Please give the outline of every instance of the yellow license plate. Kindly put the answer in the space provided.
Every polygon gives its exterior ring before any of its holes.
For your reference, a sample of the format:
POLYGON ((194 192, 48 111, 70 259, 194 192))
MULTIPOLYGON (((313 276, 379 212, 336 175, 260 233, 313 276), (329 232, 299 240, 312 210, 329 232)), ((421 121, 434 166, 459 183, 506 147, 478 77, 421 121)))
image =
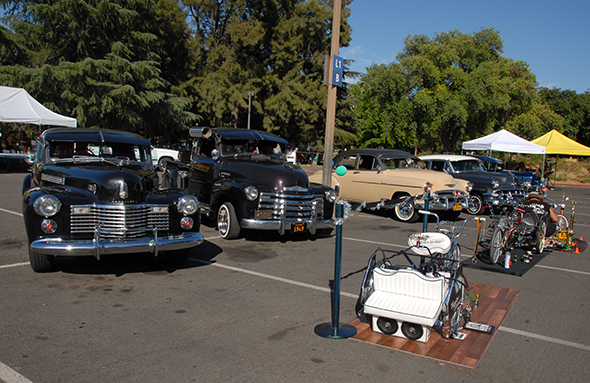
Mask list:
POLYGON ((306 231, 306 225, 303 223, 296 223, 292 225, 291 230, 294 233, 301 233, 306 231))
POLYGON ((454 204, 453 209, 455 211, 461 211, 462 209, 462 205, 460 204, 454 204))

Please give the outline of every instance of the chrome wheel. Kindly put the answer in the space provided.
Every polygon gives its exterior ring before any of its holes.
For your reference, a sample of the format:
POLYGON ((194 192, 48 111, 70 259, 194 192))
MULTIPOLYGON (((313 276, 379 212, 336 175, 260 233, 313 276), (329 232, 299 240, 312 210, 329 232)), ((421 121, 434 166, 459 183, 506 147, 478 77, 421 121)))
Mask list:
POLYGON ((539 255, 540 254, 544 251, 545 239, 546 224, 544 221, 537 230, 536 237, 536 251, 539 255))
POLYGON ((406 222, 415 222, 419 219, 419 215, 415 210, 414 206, 412 202, 402 202, 395 205, 395 210, 394 208, 396 218, 401 221, 406 222))
POLYGON ((482 213, 484 206, 482 197, 476 194, 472 194, 474 195, 470 195, 468 199, 468 203, 467 212, 473 215, 477 215, 482 213))
POLYGON ((241 228, 239 225, 237 217, 233 206, 230 202, 226 202, 220 206, 217 216, 217 225, 220 236, 225 239, 231 239, 236 238, 239 236, 241 228))
POLYGON ((490 260, 493 265, 497 263, 501 256, 503 251, 502 247, 503 243, 503 234, 500 228, 496 227, 493 232, 490 242, 490 260))

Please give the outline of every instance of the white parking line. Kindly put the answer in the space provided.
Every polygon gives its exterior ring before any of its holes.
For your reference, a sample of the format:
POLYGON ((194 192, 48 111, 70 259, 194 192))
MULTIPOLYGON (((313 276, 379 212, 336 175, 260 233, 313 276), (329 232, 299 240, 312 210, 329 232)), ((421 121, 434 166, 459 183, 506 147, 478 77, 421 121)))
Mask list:
MULTIPOLYGON (((331 289, 280 277, 227 265, 220 264, 220 263, 191 258, 190 260, 200 263, 238 272, 282 282, 298 286, 312 289, 324 292, 330 293, 331 289)), ((590 346, 560 339, 510 328, 509 327, 501 326, 498 330, 518 335, 541 340, 548 342, 590 351, 590 346)), ((354 294, 341 291, 339 295, 355 299, 357 299, 359 294, 354 294)))
POLYGON ((23 376, 1 362, 0 363, 0 379, 8 383, 33 383, 23 376))
POLYGON ((557 338, 549 337, 524 331, 514 329, 502 326, 499 330, 510 333, 536 339, 543 340, 549 342, 571 347, 578 348, 583 350, 590 351, 590 346, 563 340, 557 338))
POLYGON ((0 211, 4 212, 18 216, 22 217, 23 216, 22 213, 15 212, 10 210, 5 210, 7 209, 0 208, 0 211))
POLYGON ((23 262, 21 263, 17 263, 5 265, 0 265, 0 269, 2 269, 16 267, 27 265, 31 264, 29 263, 31 262, 23 262))

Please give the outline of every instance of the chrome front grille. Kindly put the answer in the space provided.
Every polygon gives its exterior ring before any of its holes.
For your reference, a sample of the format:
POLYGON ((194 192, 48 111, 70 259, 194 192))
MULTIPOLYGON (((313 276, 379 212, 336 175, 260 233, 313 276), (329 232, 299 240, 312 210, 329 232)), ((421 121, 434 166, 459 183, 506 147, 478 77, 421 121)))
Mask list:
POLYGON ((70 221, 72 234, 94 234, 96 229, 102 238, 139 238, 151 234, 157 228, 158 231, 169 231, 169 209, 168 205, 149 205, 145 204, 127 205, 72 205, 70 209, 71 216, 70 221))
POLYGON ((432 196, 441 200, 446 200, 452 202, 465 202, 466 198, 468 197, 467 193, 457 190, 438 190, 432 194, 432 196))
POLYGON ((319 220, 323 219, 324 207, 324 200, 323 195, 314 195, 310 194, 302 195, 289 194, 267 193, 261 193, 259 201, 257 219, 278 220, 282 220, 283 217, 288 220, 298 220, 313 219, 314 215, 319 220))

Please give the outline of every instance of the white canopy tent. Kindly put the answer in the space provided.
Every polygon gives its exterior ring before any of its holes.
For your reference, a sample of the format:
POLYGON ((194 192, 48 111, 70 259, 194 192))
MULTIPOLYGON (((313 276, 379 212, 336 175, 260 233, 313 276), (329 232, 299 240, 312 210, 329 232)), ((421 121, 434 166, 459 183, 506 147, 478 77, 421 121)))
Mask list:
POLYGON ((26 92, 26 89, 0 86, 0 122, 26 123, 27 124, 76 127, 78 121, 74 118, 64 116, 56 113, 50 110, 45 107, 26 92))
POLYGON ((535 154, 545 154, 545 147, 540 145, 534 144, 504 129, 503 129, 495 133, 469 141, 464 142, 462 145, 462 150, 468 150, 497 151, 514 153, 535 154))
POLYGON ((543 156, 541 179, 544 175, 545 155, 545 147, 540 145, 535 144, 520 137, 504 129, 492 134, 469 141, 463 142, 462 146, 462 150, 477 151, 497 151, 513 153, 534 154, 542 154, 543 156))

